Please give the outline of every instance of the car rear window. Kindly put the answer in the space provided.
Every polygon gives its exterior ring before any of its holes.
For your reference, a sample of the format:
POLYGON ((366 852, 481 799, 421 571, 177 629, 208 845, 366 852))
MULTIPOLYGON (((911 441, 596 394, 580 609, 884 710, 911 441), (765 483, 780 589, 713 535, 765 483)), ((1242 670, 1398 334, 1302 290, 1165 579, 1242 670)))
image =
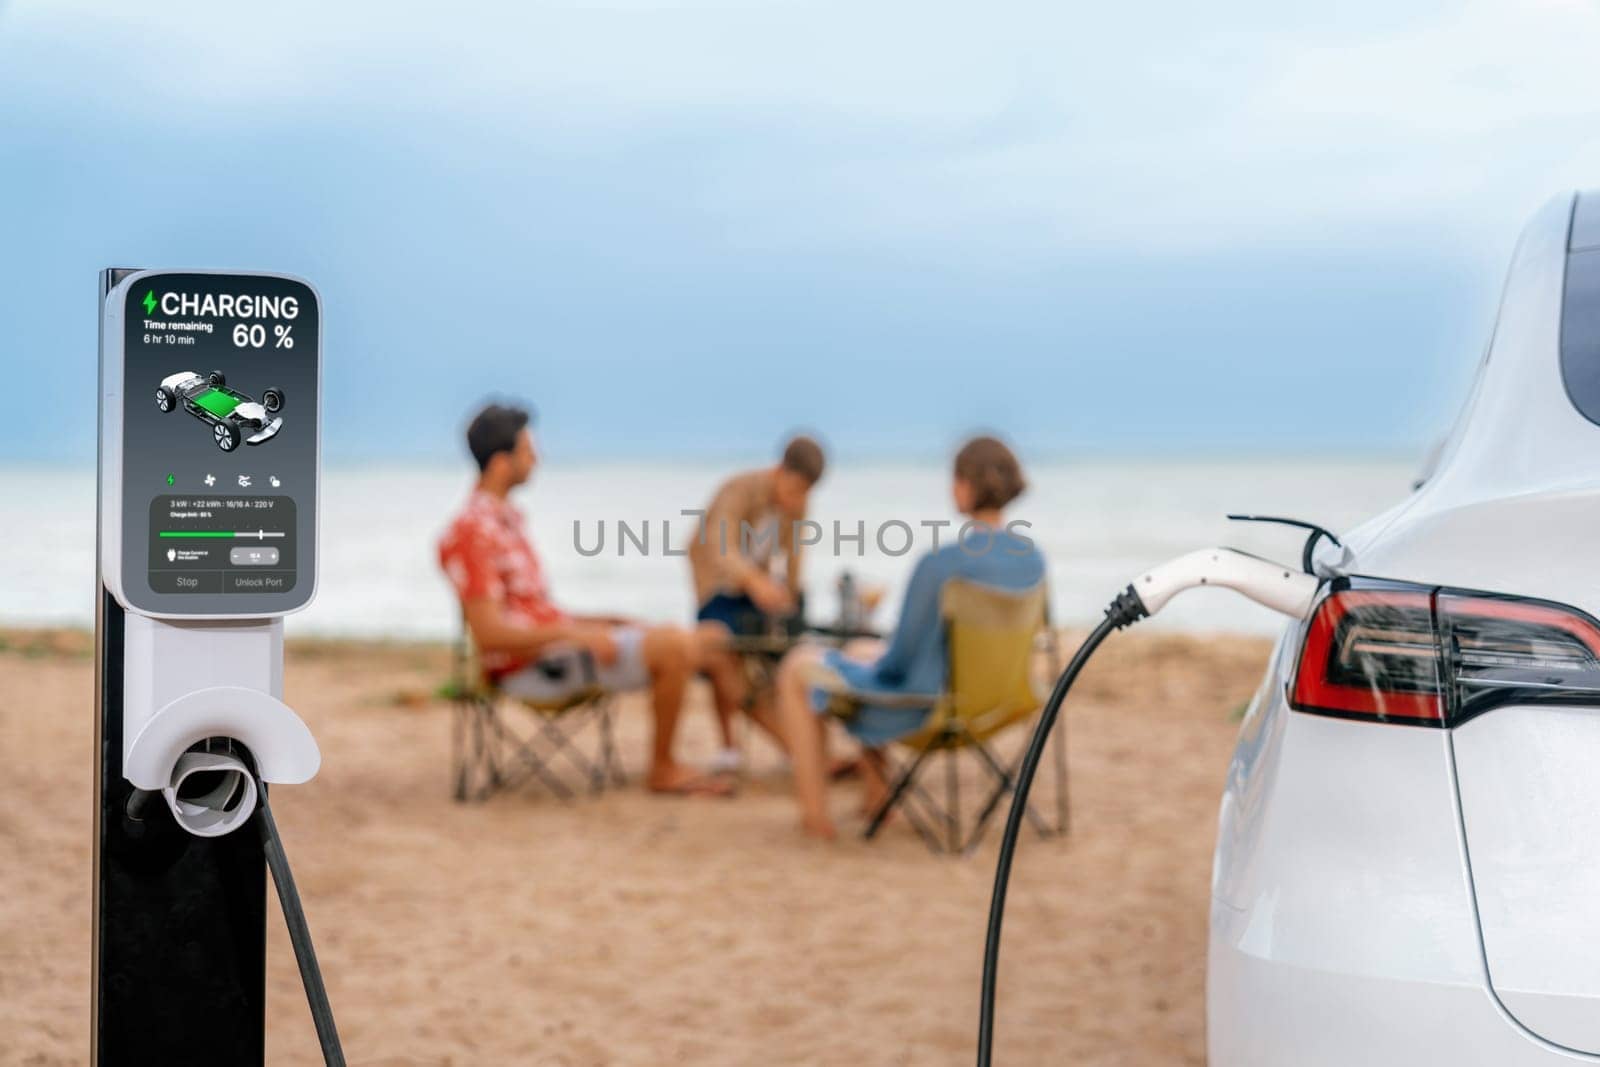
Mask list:
POLYGON ((1560 344, 1560 360, 1563 383, 1571 401, 1581 414, 1593 423, 1600 424, 1600 197, 1585 195, 1578 197, 1573 216, 1563 296, 1560 344))
POLYGON ((212 387, 194 398, 194 403, 216 416, 220 418, 228 416, 240 403, 239 399, 212 387))

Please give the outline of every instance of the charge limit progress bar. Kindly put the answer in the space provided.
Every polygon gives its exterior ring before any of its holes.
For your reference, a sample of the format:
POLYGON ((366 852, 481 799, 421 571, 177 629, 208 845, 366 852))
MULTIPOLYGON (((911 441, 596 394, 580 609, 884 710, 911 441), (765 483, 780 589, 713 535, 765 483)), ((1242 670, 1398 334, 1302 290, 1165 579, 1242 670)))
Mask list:
POLYGON ((196 539, 256 539, 281 538, 286 536, 286 531, 181 531, 163 530, 158 533, 159 538, 196 539))

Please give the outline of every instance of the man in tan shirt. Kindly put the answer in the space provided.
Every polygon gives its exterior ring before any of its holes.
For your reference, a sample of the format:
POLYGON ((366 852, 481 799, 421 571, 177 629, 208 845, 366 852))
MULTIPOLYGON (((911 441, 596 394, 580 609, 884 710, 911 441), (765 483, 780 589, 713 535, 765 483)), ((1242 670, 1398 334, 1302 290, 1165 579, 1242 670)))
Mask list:
MULTIPOLYGON (((795 535, 797 525, 806 518, 809 492, 822 476, 825 465, 824 451, 814 439, 799 435, 789 442, 775 466, 735 475, 720 486, 703 515, 700 527, 688 550, 700 622, 720 622, 732 635, 765 629, 766 621, 794 615, 800 604, 801 551, 795 535), (772 560, 776 550, 786 556, 783 580, 773 577, 772 560)), ((736 768, 739 756, 732 742, 732 713, 737 704, 719 693, 718 708, 724 747, 718 766, 736 768)), ((751 718, 777 738, 769 707, 751 706, 751 718)), ((730 651, 727 666, 736 667, 730 651)))

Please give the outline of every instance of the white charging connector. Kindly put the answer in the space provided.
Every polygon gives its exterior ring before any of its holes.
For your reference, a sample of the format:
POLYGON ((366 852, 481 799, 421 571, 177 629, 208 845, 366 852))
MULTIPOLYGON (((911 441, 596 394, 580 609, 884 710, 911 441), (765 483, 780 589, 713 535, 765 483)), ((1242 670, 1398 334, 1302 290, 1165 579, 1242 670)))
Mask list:
POLYGON ((1295 618, 1304 618, 1315 598, 1320 582, 1317 577, 1272 561, 1233 549, 1219 547, 1198 550, 1176 558, 1139 576, 1131 586, 1148 615, 1155 615, 1181 591, 1206 586, 1217 586, 1234 590, 1267 607, 1295 618))
POLYGON ((187 831, 201 837, 217 837, 231 832, 247 823, 255 812, 258 792, 255 776, 241 760, 230 754, 197 751, 184 753, 174 764, 170 783, 161 790, 176 821, 187 831), (206 783, 202 789, 193 789, 192 780, 206 783))
POLYGON ((1065 698, 1077 676, 1099 645, 1113 632, 1155 614, 1184 590, 1213 586, 1231 589, 1262 605, 1301 620, 1309 613, 1321 583, 1318 576, 1233 549, 1209 548, 1185 554, 1140 575, 1106 608, 1105 616, 1080 646, 1056 683, 1018 768, 1010 809, 1000 845, 988 925, 981 994, 977 1065, 987 1067, 992 1063, 995 1002, 1001 930, 1010 871, 1027 800, 1047 738, 1065 698))

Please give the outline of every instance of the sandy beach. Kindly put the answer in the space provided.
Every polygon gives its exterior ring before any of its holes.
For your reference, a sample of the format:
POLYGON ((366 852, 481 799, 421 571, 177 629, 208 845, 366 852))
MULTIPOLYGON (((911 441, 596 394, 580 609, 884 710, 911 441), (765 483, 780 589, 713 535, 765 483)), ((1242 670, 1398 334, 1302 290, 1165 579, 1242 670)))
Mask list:
MULTIPOLYGON (((787 778, 773 750, 753 742, 751 773, 734 801, 651 798, 635 785, 565 805, 532 786, 476 806, 452 802, 447 783, 449 704, 432 696, 449 672, 443 645, 291 643, 285 698, 307 718, 323 749, 323 770, 311 784, 276 790, 274 806, 307 907, 348 1057, 356 1064, 967 1064, 973 1057, 982 938, 997 834, 968 859, 932 856, 902 820, 873 843, 810 844, 798 835, 787 778)), ((1066 840, 1025 839, 1012 882, 996 1058, 1009 1064, 1198 1064, 1204 1062, 1204 958, 1209 869, 1217 801, 1240 711, 1256 684, 1269 647, 1264 639, 1133 632, 1113 639, 1084 676, 1068 705, 1074 830, 1066 840)), ((79 632, 0 632, 0 795, 0 1063, 82 1064, 88 1052, 92 698, 91 637, 79 632)), ((269 1062, 315 1063, 315 1038, 275 900, 269 915, 269 1062)), ((679 750, 690 760, 706 759, 714 742, 705 690, 695 687, 679 750)), ((635 784, 642 765, 647 720, 637 699, 622 706, 622 753, 635 784)), ((854 786, 840 785, 833 800, 841 817, 854 810, 854 786)))

